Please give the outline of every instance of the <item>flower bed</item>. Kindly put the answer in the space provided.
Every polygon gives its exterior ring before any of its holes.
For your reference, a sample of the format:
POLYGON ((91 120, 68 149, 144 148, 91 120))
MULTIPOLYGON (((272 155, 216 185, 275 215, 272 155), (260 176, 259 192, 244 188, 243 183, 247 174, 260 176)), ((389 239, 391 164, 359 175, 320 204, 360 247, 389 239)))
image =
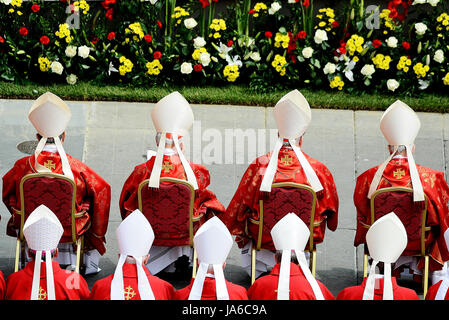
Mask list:
POLYGON ((44 1, 0 0, 0 78, 18 83, 34 82, 43 84, 60 83, 76 84, 80 80, 103 84, 125 83, 154 86, 247 84, 255 90, 265 91, 295 87, 353 92, 372 92, 414 95, 424 92, 446 93, 449 86, 448 53, 449 21, 447 2, 435 0, 401 0, 385 1, 378 11, 379 22, 376 26, 376 15, 366 10, 363 0, 347 0, 342 9, 314 8, 313 0, 277 0, 270 2, 240 0, 218 13, 216 0, 90 1, 44 1))

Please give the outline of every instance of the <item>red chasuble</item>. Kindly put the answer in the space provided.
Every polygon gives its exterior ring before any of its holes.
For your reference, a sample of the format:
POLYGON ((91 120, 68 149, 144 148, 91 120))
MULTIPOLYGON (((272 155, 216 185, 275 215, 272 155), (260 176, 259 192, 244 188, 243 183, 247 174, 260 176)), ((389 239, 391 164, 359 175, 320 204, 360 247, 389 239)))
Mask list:
MULTIPOLYGON (((248 290, 248 296, 250 300, 277 300, 277 293, 280 269, 280 264, 276 264, 269 275, 258 278, 248 290)), ((317 300, 310 285, 303 273, 301 269, 297 264, 291 263, 290 266, 290 284, 289 291, 290 289, 289 300, 317 300)), ((325 300, 336 300, 332 294, 318 279, 317 282, 323 294, 325 300)))
MULTIPOLYGON (((271 152, 256 159, 248 168, 243 176, 235 194, 227 208, 226 213, 222 219, 232 234, 237 236, 236 241, 241 249, 250 240, 245 232, 245 228, 246 220, 250 218, 257 220, 259 219, 259 210, 260 186, 271 156, 271 152)), ((315 243, 320 243, 323 241, 327 221, 327 227, 332 231, 336 230, 338 222, 338 206, 339 202, 336 187, 332 175, 326 166, 320 162, 303 153, 316 173, 323 187, 317 200, 315 215, 315 222, 323 222, 314 229, 314 239, 315 243)), ((277 171, 272 183, 285 182, 293 182, 301 184, 310 185, 307 181, 304 171, 297 158, 294 150, 286 148, 282 148, 279 153, 277 171)))
MULTIPOLYGON (((108 224, 111 196, 111 192, 109 184, 89 167, 80 161, 67 155, 70 166, 73 173, 77 188, 76 193, 76 209, 78 213, 86 210, 86 214, 82 217, 77 219, 77 227, 86 223, 86 219, 90 218, 91 227, 85 232, 84 242, 85 250, 97 249, 102 256, 106 250, 104 243, 108 224)), ((16 237, 16 231, 20 226, 20 215, 15 214, 15 210, 20 210, 20 181, 26 174, 36 173, 34 166, 34 154, 18 160, 10 171, 3 176, 3 201, 12 215, 7 226, 7 234, 16 237)), ((50 169, 55 173, 62 174, 62 166, 59 154, 43 151, 38 157, 38 162, 50 169)))
POLYGON ((4 300, 5 298, 6 289, 6 285, 2 271, 0 271, 0 300, 4 300))
MULTIPOLYGON (((56 300, 87 300, 90 293, 87 283, 83 277, 77 273, 62 269, 56 261, 52 261, 52 265, 54 278, 56 300)), ((30 261, 25 267, 25 268, 10 275, 7 279, 7 283, 6 300, 30 300, 32 287, 34 267, 35 261, 30 261)), ((41 262, 41 272, 39 293, 38 300, 48 300, 46 277, 46 266, 45 262, 41 262)))
MULTIPOLYGON (((429 267, 431 271, 441 269, 445 260, 449 260, 449 254, 443 236, 448 227, 449 219, 449 210, 448 206, 449 194, 449 188, 444 178, 443 172, 417 165, 417 168, 423 188, 424 192, 428 198, 427 224, 433 228, 427 238, 425 243, 431 243, 431 247, 427 250, 430 254, 429 267)), ((365 242, 365 238, 368 227, 371 222, 370 201, 367 197, 370 185, 378 167, 374 167, 361 174, 357 179, 354 194, 354 203, 357 209, 357 228, 353 246, 357 246, 365 242)), ((402 158, 400 159, 392 159, 386 167, 377 189, 391 187, 405 187, 412 188, 408 162, 407 159, 402 158)), ((418 266, 421 269, 424 265, 424 259, 420 259, 418 266)))
MULTIPOLYGON (((425 300, 434 300, 443 281, 444 280, 441 280, 430 287, 429 287, 426 295, 425 300)), ((449 300, 449 290, 448 290, 445 295, 444 300, 449 300)))
MULTIPOLYGON (((349 287, 342 290, 338 295, 336 300, 362 300, 366 282, 368 278, 365 278, 361 285, 357 286, 349 287)), ((395 277, 392 277, 393 295, 393 300, 420 300, 418 296, 414 290, 407 288, 398 286, 395 277)), ((377 288, 375 286, 374 295, 374 300, 383 300, 383 278, 379 279, 379 284, 377 288)))
MULTIPOLYGON (((225 280, 229 296, 229 300, 248 300, 247 291, 243 286, 237 285, 225 280)), ((206 277, 203 286, 201 300, 217 300, 216 293, 216 288, 215 279, 210 277, 206 277)), ((193 284, 194 280, 193 278, 190 283, 187 287, 177 290, 175 294, 174 300, 188 300, 193 284)))
MULTIPOLYGON (((141 298, 138 289, 138 282, 136 265, 134 264, 125 263, 123 266, 124 294, 125 300, 140 300, 141 298)), ((175 292, 174 288, 170 283, 151 275, 147 268, 143 267, 147 276, 154 295, 156 300, 172 300, 175 292)), ((90 300, 110 300, 111 283, 114 275, 112 273, 110 276, 96 281, 91 291, 90 300)))
MULTIPOLYGON (((195 197, 194 206, 194 217, 205 214, 208 219, 212 212, 216 215, 220 215, 226 210, 212 191, 206 189, 210 183, 210 175, 208 170, 203 166, 189 162, 197 180, 198 186, 198 192, 195 197)), ((139 184, 143 181, 150 178, 151 173, 155 160, 154 156, 145 163, 137 165, 126 181, 122 189, 119 204, 122 219, 138 208, 138 195, 137 195, 139 184)), ((161 177, 170 177, 182 180, 187 180, 183 166, 178 155, 164 155, 161 173, 161 177)))

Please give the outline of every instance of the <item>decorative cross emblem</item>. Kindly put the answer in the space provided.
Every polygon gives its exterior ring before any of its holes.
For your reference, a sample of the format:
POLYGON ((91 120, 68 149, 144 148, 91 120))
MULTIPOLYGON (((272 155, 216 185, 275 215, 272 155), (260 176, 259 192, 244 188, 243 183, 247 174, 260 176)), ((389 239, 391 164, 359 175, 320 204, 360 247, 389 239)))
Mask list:
POLYGON ((164 165, 163 163, 162 169, 163 169, 165 173, 169 173, 172 168, 173 170, 173 165, 168 161, 164 161, 164 165))
POLYGON ((397 169, 396 171, 393 171, 393 175, 395 178, 402 179, 403 177, 404 175, 405 177, 405 171, 401 169, 397 169))
POLYGON ((292 164, 293 160, 291 156, 287 154, 288 155, 286 155, 282 158, 281 158, 280 162, 288 166, 292 164))
POLYGON ((402 165, 403 160, 401 159, 397 159, 399 160, 395 160, 395 164, 398 165, 402 165))
POLYGON ((125 290, 124 294, 125 300, 131 300, 136 294, 132 287, 129 285, 125 290))
POLYGON ((48 160, 48 161, 44 163, 44 166, 49 169, 55 169, 56 167, 55 162, 54 164, 52 160, 48 160))
POLYGON ((47 294, 45 290, 41 287, 39 287, 38 301, 39 300, 46 300, 47 296, 47 294))

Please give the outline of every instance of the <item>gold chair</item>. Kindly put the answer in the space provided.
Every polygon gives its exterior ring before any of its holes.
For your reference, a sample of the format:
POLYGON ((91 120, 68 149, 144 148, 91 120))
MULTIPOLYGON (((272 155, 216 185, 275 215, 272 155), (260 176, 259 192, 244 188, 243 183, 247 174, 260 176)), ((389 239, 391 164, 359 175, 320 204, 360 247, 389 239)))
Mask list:
MULTIPOLYGON (((307 212, 302 215, 299 214, 301 207, 305 203, 296 203, 290 207, 284 210, 279 210, 279 216, 276 222, 289 212, 293 212, 299 216, 305 223, 309 225, 310 237, 307 251, 308 250, 310 254, 310 267, 313 275, 315 278, 316 268, 316 246, 313 235, 315 227, 319 226, 321 222, 315 222, 315 212, 317 197, 315 191, 309 186, 291 182, 283 182, 281 183, 276 183, 272 184, 272 191, 279 191, 284 192, 289 189, 295 189, 308 195, 310 199, 309 207, 305 208, 307 212)), ((251 284, 254 283, 256 275, 256 258, 257 252, 261 249, 273 249, 271 248, 264 248, 262 242, 264 224, 266 220, 264 208, 264 200, 259 198, 259 219, 257 220, 249 218, 249 222, 258 226, 257 232, 257 236, 253 237, 253 243, 251 253, 251 284)), ((274 224, 269 227, 270 231, 274 224)))
MULTIPOLYGON (((403 220, 413 218, 420 221, 419 231, 420 245, 419 253, 413 254, 411 256, 419 256, 424 258, 424 266, 423 285, 424 296, 426 295, 428 288, 429 264, 429 256, 426 252, 426 233, 430 231, 430 227, 426 226, 428 200, 426 195, 423 209, 419 208, 420 212, 420 216, 411 216, 402 214, 399 212, 395 212, 402 221, 406 227, 408 239, 417 237, 417 234, 409 234, 408 225, 403 220)), ((406 213, 411 213, 418 210, 413 208, 413 189, 402 187, 389 187, 377 190, 373 195, 370 202, 371 224, 366 226, 368 228, 380 217, 392 211, 388 209, 381 213, 376 215, 379 209, 376 206, 376 200, 382 197, 389 196, 390 200, 394 192, 395 194, 402 193, 408 196, 410 208, 407 208, 406 213)), ((367 277, 368 258, 369 254, 366 242, 364 245, 364 257, 363 276, 367 277)), ((404 252, 407 251, 410 244, 409 242, 404 252)))
POLYGON ((138 202, 139 210, 146 216, 153 228, 155 235, 154 245, 161 246, 171 246, 188 245, 193 248, 193 264, 192 277, 195 278, 197 269, 197 265, 196 261, 197 257, 193 242, 194 232, 194 222, 200 222, 205 216, 193 217, 194 211, 195 190, 192 184, 184 180, 168 177, 160 177, 160 188, 154 193, 152 189, 148 187, 149 179, 142 181, 138 188, 138 202), (188 234, 188 240, 183 238, 177 239, 173 239, 173 232, 188 234), (175 203, 176 207, 168 208, 161 203, 164 199, 168 199, 173 200, 169 203, 175 203), (161 230, 160 226, 168 228, 168 230, 161 230), (174 226, 179 229, 173 230, 174 226), (183 213, 187 213, 188 217, 183 213), (183 212, 187 208, 185 212, 183 212))
MULTIPOLYGON (((76 213, 76 185, 74 181, 60 174, 50 173, 33 173, 24 176, 21 180, 20 185, 20 196, 21 210, 15 210, 15 214, 20 215, 20 222, 19 233, 16 245, 15 272, 19 270, 19 255, 21 258, 21 267, 23 267, 26 258, 25 251, 25 239, 23 233, 23 227, 27 218, 35 208, 42 204, 46 205, 49 209, 53 211, 60 221, 63 226, 64 230, 60 243, 69 243, 76 244, 76 260, 75 271, 79 273, 83 258, 83 234, 78 236, 76 228, 76 219, 82 217, 85 213, 84 211, 80 213, 76 213)), ((90 228, 90 223, 86 229, 90 228)))

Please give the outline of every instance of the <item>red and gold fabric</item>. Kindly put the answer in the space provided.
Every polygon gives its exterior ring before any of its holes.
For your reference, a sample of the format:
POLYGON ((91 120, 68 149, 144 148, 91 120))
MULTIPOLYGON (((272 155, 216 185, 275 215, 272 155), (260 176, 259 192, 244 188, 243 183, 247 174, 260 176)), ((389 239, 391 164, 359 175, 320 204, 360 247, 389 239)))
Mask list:
MULTIPOLYGON (((349 287, 342 290, 337 296, 337 300, 362 300, 367 278, 364 278, 362 284, 358 286, 349 287)), ((397 286, 396 278, 392 277, 393 293, 393 300, 420 300, 418 296, 414 290, 408 288, 397 286)), ((383 278, 380 278, 374 290, 374 300, 383 300, 383 278)))
MULTIPOLYGON (((222 218, 223 222, 225 223, 232 234, 237 236, 236 238, 239 248, 243 248, 250 238, 245 229, 246 223, 250 224, 248 219, 259 220, 259 200, 262 194, 259 190, 263 177, 271 156, 271 152, 256 159, 248 168, 243 176, 236 192, 226 210, 226 214, 222 218)), ((338 223, 338 208, 339 202, 336 187, 331 173, 325 165, 304 153, 304 155, 316 173, 324 189, 319 192, 315 212, 315 222, 321 224, 314 229, 314 239, 315 243, 321 243, 324 238, 326 226, 332 231, 336 230, 338 223)), ((283 148, 279 151, 277 171, 274 178, 273 183, 286 182, 292 182, 302 184, 309 185, 304 172, 297 158, 295 152, 291 149, 283 148)))
MULTIPOLYGON (((418 165, 417 166, 418 171, 424 192, 428 199, 427 214, 427 226, 432 227, 425 241, 427 247, 427 251, 431 257, 429 267, 431 271, 441 269, 445 260, 449 260, 449 253, 444 240, 443 233, 447 230, 449 221, 449 209, 448 205, 449 197, 449 187, 445 181, 443 172, 438 171, 418 165)), ((371 181, 378 167, 374 167, 361 174, 357 179, 354 194, 354 201, 357 211, 357 227, 354 242, 355 246, 365 243, 365 237, 371 222, 371 217, 370 200, 367 196, 371 181)), ((387 165, 380 181, 378 189, 390 187, 404 187, 411 188, 411 180, 408 168, 408 163, 406 158, 393 158, 387 165)), ((406 250, 420 252, 420 243, 418 240, 415 248, 408 247, 406 250)), ((424 265, 424 259, 419 259, 418 268, 422 269, 424 265)))
MULTIPOLYGON (((269 275, 263 276, 257 279, 248 290, 248 296, 250 300, 277 300, 277 293, 280 269, 280 264, 276 264, 271 271, 269 275)), ((289 300, 316 300, 313 290, 300 267, 297 264, 291 263, 290 268, 290 283, 289 288, 290 292, 289 296, 289 300)), ((332 294, 318 279, 317 281, 325 300, 335 300, 335 298, 332 294)))
MULTIPOLYGON (((84 250, 97 249, 102 256, 105 252, 105 236, 108 224, 111 196, 111 192, 109 184, 95 172, 85 164, 78 160, 67 155, 77 188, 76 193, 76 207, 77 213, 85 212, 83 216, 76 220, 77 230, 83 228, 89 220, 90 226, 84 235, 84 250)), ((7 225, 7 235, 17 237, 16 231, 20 226, 20 215, 15 212, 20 210, 20 183, 22 178, 28 174, 36 173, 34 166, 34 155, 32 155, 18 160, 13 167, 3 177, 3 187, 2 198, 4 203, 12 215, 7 225)), ((39 163, 51 169, 53 173, 62 174, 62 166, 59 154, 43 151, 37 159, 39 163)))
MULTIPOLYGON (((225 280, 227 289, 229 296, 229 300, 248 300, 247 290, 243 286, 237 285, 225 280)), ((204 282, 202 291, 201 300, 217 300, 215 279, 210 277, 206 277, 204 282)), ((186 287, 178 290, 175 293, 174 300, 188 300, 194 281, 194 279, 192 279, 190 284, 186 287)))
MULTIPOLYGON (((57 262, 53 261, 52 264, 54 279, 56 300, 88 300, 90 292, 87 283, 83 277, 77 273, 63 269, 62 270, 57 262)), ((12 274, 7 278, 6 287, 6 300, 30 300, 34 269, 34 261, 30 261, 23 269, 12 274)), ((38 299, 41 300, 48 300, 46 280, 46 266, 45 262, 41 262, 41 270, 40 285, 38 299)))
MULTIPOLYGON (((123 279, 125 300, 141 300, 138 288, 137 268, 135 264, 125 263, 123 266, 123 279)), ((147 268, 143 268, 147 276, 156 300, 172 300, 175 293, 173 286, 169 283, 155 276, 151 275, 147 268)), ((89 299, 92 300, 111 300, 111 284, 114 274, 108 276, 95 282, 92 288, 89 299)))
MULTIPOLYGON (((429 288, 426 295, 425 300, 435 300, 436 297, 440 288, 442 285, 444 280, 440 280, 429 288)), ((440 295, 444 296, 444 300, 449 300, 449 290, 447 290, 444 294, 444 292, 440 295)), ((448 286, 444 287, 447 288, 447 287, 448 286)))
MULTIPOLYGON (((207 219, 214 214, 218 216, 225 212, 225 209, 213 192, 207 189, 210 183, 210 175, 208 170, 204 166, 188 162, 194 173, 198 183, 198 191, 196 194, 194 204, 194 217, 205 215, 207 219)), ((155 157, 151 157, 147 162, 136 166, 131 174, 125 182, 120 196, 119 205, 122 219, 138 208, 138 188, 140 183, 150 177, 152 169, 154 165, 155 157)), ((161 177, 167 177, 176 178, 182 180, 187 180, 179 155, 175 154, 173 155, 164 155, 161 173, 161 177)))

